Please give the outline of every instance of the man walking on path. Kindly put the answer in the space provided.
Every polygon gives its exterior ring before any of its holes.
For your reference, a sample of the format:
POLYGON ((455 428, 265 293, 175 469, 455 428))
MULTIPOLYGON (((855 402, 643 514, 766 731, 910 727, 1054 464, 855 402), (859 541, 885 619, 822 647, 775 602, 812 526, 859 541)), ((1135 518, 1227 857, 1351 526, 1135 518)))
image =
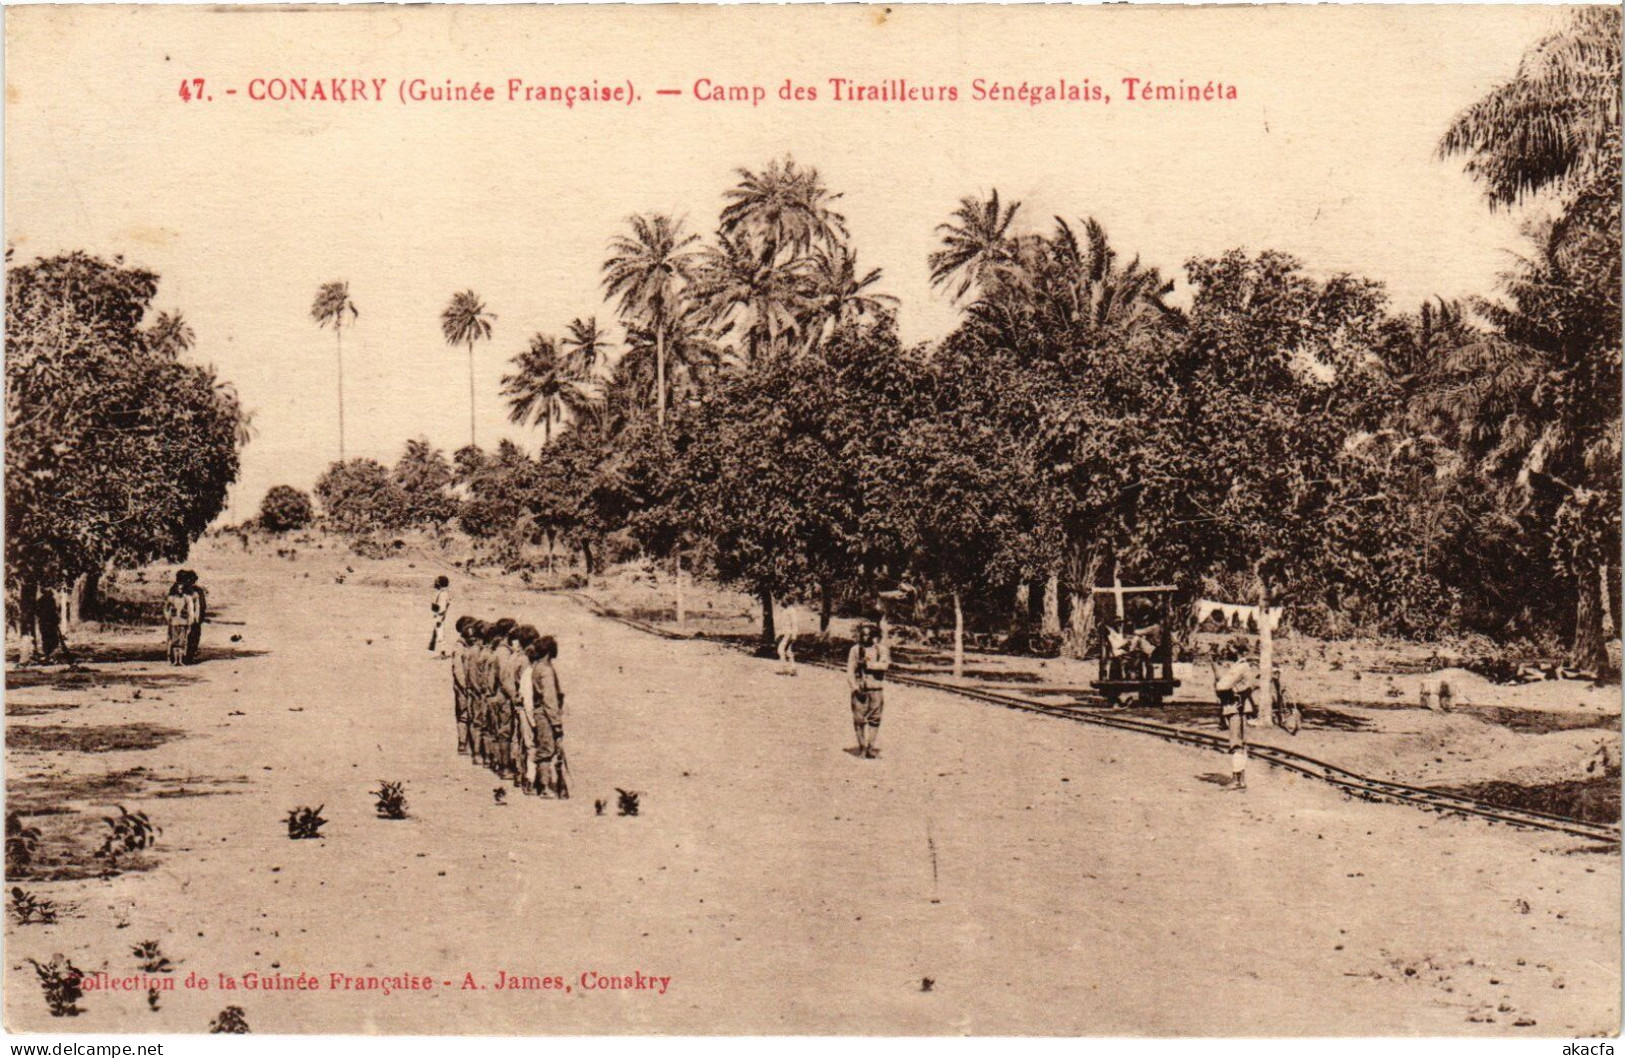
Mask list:
POLYGON ((877 636, 876 625, 864 621, 857 629, 858 642, 850 649, 847 664, 847 674, 851 695, 851 705, 859 755, 873 760, 879 753, 876 745, 884 704, 884 681, 891 664, 889 648, 883 637, 877 636))

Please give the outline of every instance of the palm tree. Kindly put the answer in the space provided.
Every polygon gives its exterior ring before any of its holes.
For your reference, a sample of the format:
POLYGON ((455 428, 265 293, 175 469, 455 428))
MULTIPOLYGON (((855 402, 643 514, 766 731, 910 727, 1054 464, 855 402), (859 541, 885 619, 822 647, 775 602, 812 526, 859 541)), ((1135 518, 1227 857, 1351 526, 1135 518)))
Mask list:
POLYGON ((1619 7, 1599 6, 1569 10, 1560 28, 1534 45, 1521 60, 1516 76, 1459 113, 1437 147, 1441 158, 1468 155, 1465 171, 1484 182, 1491 208, 1508 207, 1548 187, 1568 187, 1583 183, 1611 159, 1617 164, 1620 147, 1621 24, 1619 7))
POLYGON ((979 201, 973 197, 962 198, 950 221, 938 226, 937 231, 942 237, 942 249, 931 253, 928 260, 933 286, 947 285, 957 280, 957 285, 951 296, 954 301, 962 300, 972 289, 985 286, 1011 263, 1014 248, 1009 229, 1020 206, 1019 202, 1001 206, 998 190, 994 189, 986 200, 979 201))
POLYGON ((815 167, 800 168, 788 154, 782 161, 774 160, 760 172, 738 169, 740 184, 724 193, 728 202, 720 216, 720 230, 731 238, 746 234, 758 243, 764 260, 774 260, 786 251, 793 256, 807 253, 816 245, 831 247, 847 239, 846 219, 831 206, 843 196, 827 189, 815 167))
POLYGON ((899 300, 891 295, 868 292, 881 280, 881 269, 874 269, 860 275, 855 254, 844 244, 837 244, 832 248, 818 248, 811 257, 810 295, 807 301, 808 318, 814 323, 808 330, 814 343, 823 341, 842 325, 865 316, 875 317, 896 307, 899 300))
POLYGON ((666 401, 666 341, 672 320, 681 314, 680 299, 694 265, 696 236, 683 232, 683 222, 662 214, 638 215, 628 218, 631 236, 616 236, 609 245, 610 255, 603 265, 603 284, 607 296, 620 298, 619 311, 625 324, 646 326, 656 338, 656 400, 658 425, 664 426, 666 401))
POLYGON ((1554 558, 1573 580, 1578 597, 1571 654, 1579 668, 1599 668, 1607 661, 1604 640, 1612 567, 1619 557, 1620 311, 1621 62, 1620 13, 1616 7, 1570 9, 1559 28, 1525 52, 1515 76, 1459 114, 1439 144, 1440 157, 1466 155, 1465 170, 1483 182, 1491 208, 1508 207, 1545 190, 1561 194, 1559 218, 1530 230, 1539 252, 1502 280, 1511 304, 1480 303, 1476 308, 1509 345, 1478 343, 1452 358, 1453 384, 1442 386, 1441 409, 1460 426, 1465 446, 1489 481, 1509 476, 1541 507, 1554 558))
POLYGON ((566 336, 559 344, 571 369, 584 377, 596 377, 607 363, 610 344, 606 335, 599 327, 594 316, 583 320, 579 318, 572 320, 566 329, 566 336))
POLYGON ((148 341, 154 349, 170 357, 175 357, 195 346, 196 334, 177 309, 173 312, 161 312, 147 329, 146 334, 148 341))
POLYGON ((557 343, 551 338, 538 333, 531 338, 528 348, 513 358, 516 371, 502 378, 502 394, 509 398, 510 421, 520 425, 542 422, 544 426, 544 443, 550 443, 553 423, 567 412, 574 416, 589 414, 598 397, 597 388, 590 377, 568 358, 560 355, 557 343))
POLYGON ((349 294, 347 281, 338 280, 321 285, 318 290, 311 309, 311 316, 321 328, 332 326, 335 333, 337 350, 338 384, 339 457, 341 464, 345 458, 345 441, 342 352, 342 335, 345 324, 358 318, 359 313, 349 294))
POLYGON ((811 260, 802 256, 781 260, 757 254, 747 235, 732 236, 719 232, 716 246, 705 249, 691 292, 703 322, 715 329, 720 338, 738 329, 746 361, 755 362, 780 350, 782 340, 792 340, 799 333, 809 308, 811 260))
POLYGON ((474 291, 467 290, 454 295, 441 317, 443 334, 449 346, 467 345, 469 360, 470 422, 470 445, 476 445, 474 365, 473 351, 476 341, 490 339, 492 332, 491 322, 497 317, 488 312, 485 305, 474 291))

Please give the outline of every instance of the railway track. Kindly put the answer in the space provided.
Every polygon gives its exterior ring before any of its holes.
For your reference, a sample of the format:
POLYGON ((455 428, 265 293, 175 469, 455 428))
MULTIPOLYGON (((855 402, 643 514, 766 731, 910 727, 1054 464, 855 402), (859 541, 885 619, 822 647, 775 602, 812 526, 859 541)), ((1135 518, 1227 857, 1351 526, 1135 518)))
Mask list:
MULTIPOLYGON (((1310 756, 1276 746, 1255 743, 1248 746, 1249 755, 1268 764, 1325 783, 1363 800, 1404 804, 1442 814, 1452 814, 1515 826, 1560 833, 1618 847, 1621 843, 1620 825, 1595 823, 1558 815, 1494 805, 1467 797, 1364 776, 1310 756)), ((887 681, 943 692, 1021 711, 1092 725, 1137 733, 1213 751, 1228 752, 1228 737, 1136 717, 1120 716, 1091 706, 1050 704, 1021 695, 955 684, 894 671, 887 681)), ((597 615, 662 639, 690 641, 697 637, 665 630, 649 623, 608 613, 587 596, 572 592, 560 592, 597 615)), ((805 663, 838 670, 834 663, 814 661, 805 663)))

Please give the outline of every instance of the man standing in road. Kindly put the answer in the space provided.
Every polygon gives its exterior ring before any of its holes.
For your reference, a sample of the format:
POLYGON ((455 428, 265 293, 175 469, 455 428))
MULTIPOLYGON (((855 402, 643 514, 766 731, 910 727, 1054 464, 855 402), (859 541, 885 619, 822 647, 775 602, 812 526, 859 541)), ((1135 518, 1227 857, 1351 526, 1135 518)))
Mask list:
POLYGON ((1215 689, 1221 708, 1221 714, 1228 735, 1232 770, 1232 780, 1228 790, 1235 792, 1245 792, 1247 759, 1246 730, 1247 721, 1258 714, 1254 695, 1256 680, 1248 656, 1248 648, 1245 639, 1232 644, 1229 654, 1231 664, 1224 673, 1216 678, 1215 689))
POLYGON ((433 620, 433 628, 428 648, 430 652, 435 652, 439 649, 443 626, 448 616, 450 608, 449 577, 440 574, 434 583, 435 593, 431 605, 433 620))
POLYGON ((847 663, 847 671, 854 727, 858 744, 858 755, 873 760, 879 753, 876 745, 884 704, 884 682, 891 663, 889 647, 883 637, 878 636, 876 625, 866 621, 857 628, 858 641, 850 650, 847 663))

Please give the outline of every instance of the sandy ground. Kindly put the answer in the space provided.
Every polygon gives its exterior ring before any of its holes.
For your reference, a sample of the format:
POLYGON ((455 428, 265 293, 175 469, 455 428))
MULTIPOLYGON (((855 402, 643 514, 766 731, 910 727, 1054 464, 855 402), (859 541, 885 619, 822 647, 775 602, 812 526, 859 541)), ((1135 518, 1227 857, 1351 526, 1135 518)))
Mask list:
POLYGON ((429 566, 361 560, 327 550, 285 559, 216 551, 193 556, 221 613, 202 664, 181 673, 164 666, 158 632, 105 643, 91 681, 12 679, 8 697, 8 807, 28 806, 48 845, 93 832, 75 822, 117 799, 164 827, 151 869, 102 878, 24 883, 72 910, 57 925, 7 925, 5 1018, 12 1031, 201 1031, 225 1004, 241 1005, 254 1032, 518 1033, 1517 1034, 1547 1036, 1614 1034, 1620 1022, 1620 858, 1563 839, 1351 800, 1309 781, 1257 769, 1245 796, 1220 790, 1221 756, 900 687, 890 692, 880 761, 855 759, 841 676, 807 668, 796 678, 723 646, 662 641, 592 616, 566 599, 457 579, 457 611, 524 618, 560 638, 574 800, 494 799, 495 779, 455 754, 446 664, 426 652, 429 566), (50 1018, 28 959, 64 953, 84 971, 133 972, 131 947, 146 939, 215 988, 167 993, 155 1014, 141 992, 91 992, 73 1022, 50 1018), (314 973, 321 991, 221 990, 216 975, 314 973), (431 991, 334 991, 333 974, 424 976, 431 991), (320 841, 289 841, 281 819, 292 806, 320 804, 331 821, 320 841), (406 781, 411 819, 377 820, 369 792, 380 778, 406 781), (665 992, 584 989, 584 974, 669 977, 665 992), (497 990, 498 973, 557 978, 568 990, 497 990), (615 816, 615 787, 642 792, 640 817, 615 816))
MULTIPOLYGON (((1599 783, 1603 774, 1592 762, 1621 760, 1621 685, 1575 680, 1549 680, 1520 684, 1497 684, 1460 667, 1434 668, 1428 664, 1437 646, 1393 641, 1322 642, 1287 631, 1276 647, 1282 677, 1291 699, 1306 707, 1302 728, 1295 736, 1263 726, 1253 736, 1374 777, 1426 786, 1470 789, 1490 781, 1536 787, 1556 783, 1599 783), (1422 707, 1421 690, 1436 690, 1442 681, 1450 685, 1456 703, 1448 713, 1422 707)), ((669 570, 643 566, 620 566, 581 590, 609 612, 634 617, 673 631, 702 636, 750 636, 759 629, 760 615, 753 598, 709 584, 687 584, 685 625, 674 622, 675 591, 669 570)), ((1098 677, 1097 662, 968 651, 964 682, 971 686, 1033 696, 1052 704, 1093 706, 1099 703, 1089 684, 1098 677)), ((1134 713, 1169 723, 1213 730, 1214 674, 1206 662, 1175 665, 1180 685, 1169 707, 1134 713)), ((910 649, 904 655, 909 670, 953 683, 947 651, 910 649)), ((793 619, 801 634, 810 638, 818 619, 804 607, 796 606, 793 619)), ((836 636, 850 636, 850 620, 836 619, 831 630, 836 636)), ((1197 637, 1203 647, 1226 637, 1206 634, 1197 637)), ((1617 810, 1617 795, 1600 809, 1617 810)))

